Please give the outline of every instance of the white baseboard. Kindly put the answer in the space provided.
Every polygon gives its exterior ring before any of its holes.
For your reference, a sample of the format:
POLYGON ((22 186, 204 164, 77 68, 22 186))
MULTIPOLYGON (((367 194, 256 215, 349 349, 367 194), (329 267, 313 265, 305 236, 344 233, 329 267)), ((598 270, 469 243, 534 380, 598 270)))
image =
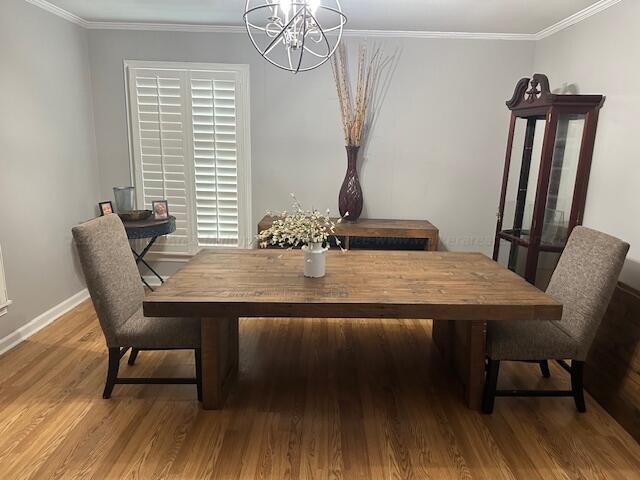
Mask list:
POLYGON ((37 317, 25 325, 1 339, 0 340, 0 355, 4 353, 31 336, 77 306, 89 297, 88 290, 85 288, 37 317))
MULTIPOLYGON (((154 275, 144 275, 143 278, 151 287, 157 287, 161 285, 161 283, 159 279, 154 275)), ((164 279, 167 280, 168 276, 163 276, 164 279)))

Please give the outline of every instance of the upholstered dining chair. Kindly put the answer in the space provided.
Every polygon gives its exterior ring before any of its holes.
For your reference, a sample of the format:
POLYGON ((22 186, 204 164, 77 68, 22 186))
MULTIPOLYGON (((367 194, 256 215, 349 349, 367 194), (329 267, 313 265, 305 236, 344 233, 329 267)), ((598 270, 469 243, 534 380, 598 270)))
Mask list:
POLYGON ((196 384, 199 401, 202 397, 201 384, 200 324, 198 319, 188 318, 162 318, 144 317, 142 311, 144 292, 140 279, 140 275, 130 248, 123 224, 117 215, 111 214, 91 220, 72 229, 73 235, 86 281, 108 348, 108 371, 103 397, 109 399, 115 384, 196 384), (132 348, 128 364, 133 365, 140 350, 169 350, 192 349, 195 353, 196 378, 118 378, 120 360, 132 348))
POLYGON ((541 322, 490 322, 487 334, 487 370, 482 409, 485 414, 493 412, 495 396, 573 396, 578 412, 586 412, 583 390, 583 367, 588 353, 617 283, 629 246, 626 242, 602 233, 580 226, 574 229, 563 252, 546 291, 564 305, 561 321, 541 322), (522 361, 539 363, 544 377, 550 376, 547 360, 556 360, 571 375, 571 391, 543 390, 497 390, 500 361, 522 361))

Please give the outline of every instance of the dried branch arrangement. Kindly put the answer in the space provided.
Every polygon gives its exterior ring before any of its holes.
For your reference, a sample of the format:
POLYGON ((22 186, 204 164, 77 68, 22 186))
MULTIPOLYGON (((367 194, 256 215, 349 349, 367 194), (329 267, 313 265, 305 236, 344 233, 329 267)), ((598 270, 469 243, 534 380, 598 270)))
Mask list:
POLYGON ((370 52, 366 45, 359 45, 358 52, 357 79, 355 92, 355 99, 352 94, 349 72, 347 51, 343 41, 331 59, 334 78, 337 90, 344 132, 345 144, 349 146, 361 146, 367 128, 371 122, 373 114, 372 108, 374 104, 379 78, 387 63, 383 58, 380 46, 376 47, 370 52))
MULTIPOLYGON (((336 223, 331 219, 329 209, 324 214, 315 209, 305 210, 292 192, 291 195, 293 202, 293 212, 286 211, 275 214, 271 212, 266 213, 273 218, 272 226, 260 232, 257 238, 260 246, 265 249, 269 244, 292 248, 301 245, 308 245, 312 243, 325 243, 332 235, 342 251, 341 241, 335 236, 336 223)), ((343 221, 339 218, 337 224, 343 221)))

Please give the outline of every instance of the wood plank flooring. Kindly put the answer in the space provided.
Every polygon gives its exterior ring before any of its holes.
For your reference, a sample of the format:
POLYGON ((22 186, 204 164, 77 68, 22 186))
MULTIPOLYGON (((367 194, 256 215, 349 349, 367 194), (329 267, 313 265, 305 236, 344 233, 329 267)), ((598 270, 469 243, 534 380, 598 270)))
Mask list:
MULTIPOLYGON (((88 301, 0 358, 0 476, 1 480, 26 478, 265 479, 640 479, 640 446, 589 397, 587 414, 576 414, 572 399, 497 399, 495 414, 487 417, 464 407, 459 386, 452 380, 431 340, 431 327, 428 321, 273 319, 242 319, 240 323, 240 370, 238 383, 228 398, 224 411, 201 411, 194 386, 116 386, 112 400, 101 399, 107 362, 106 349, 92 306, 88 301)), ((192 375, 193 355, 189 352, 141 352, 136 366, 121 366, 122 375, 192 375)), ((501 385, 538 387, 567 385, 567 375, 556 366, 549 381, 541 378, 535 365, 506 365, 501 385)))

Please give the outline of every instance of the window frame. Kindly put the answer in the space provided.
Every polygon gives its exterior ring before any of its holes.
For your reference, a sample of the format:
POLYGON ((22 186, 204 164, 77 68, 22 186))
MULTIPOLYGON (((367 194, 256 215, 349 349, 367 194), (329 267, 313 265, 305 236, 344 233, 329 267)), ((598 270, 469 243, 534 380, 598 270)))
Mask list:
MULTIPOLYGON (((238 75, 239 86, 236 101, 236 111, 237 131, 241 133, 237 142, 238 202, 238 248, 251 248, 253 241, 251 233, 253 229, 252 204, 251 159, 250 68, 248 64, 153 61, 130 60, 124 59, 123 64, 126 122, 128 141, 130 180, 132 185, 136 187, 136 204, 138 205, 141 197, 137 179, 139 167, 136 163, 131 106, 129 74, 130 69, 143 68, 163 70, 190 71, 213 71, 232 72, 238 75)), ((189 225, 190 243, 188 253, 168 252, 152 252, 156 258, 172 259, 189 258, 202 249, 232 248, 233 247, 199 246, 196 229, 197 217, 195 199, 195 167, 193 155, 192 140, 188 143, 189 164, 185 166, 189 174, 189 191, 186 192, 189 199, 193 222, 189 225)), ((188 118, 191 119, 191 96, 188 88, 185 107, 189 112, 188 118)), ((192 123, 188 129, 191 131, 192 123)))

